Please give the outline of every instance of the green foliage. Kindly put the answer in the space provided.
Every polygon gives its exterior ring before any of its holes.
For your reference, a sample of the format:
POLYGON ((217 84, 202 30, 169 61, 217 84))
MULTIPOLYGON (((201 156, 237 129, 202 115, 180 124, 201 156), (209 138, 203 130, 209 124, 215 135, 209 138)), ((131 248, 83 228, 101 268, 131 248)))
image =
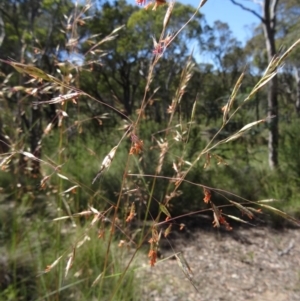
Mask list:
MULTIPOLYGON (((76 222, 76 228, 72 227, 71 223, 67 224, 59 244, 55 247, 58 242, 52 239, 57 236, 56 231, 50 220, 55 216, 54 208, 55 200, 52 196, 47 198, 43 197, 36 198, 33 202, 19 205, 8 199, 1 201, 1 213, 7 213, 1 215, 0 234, 1 245, 6 242, 6 249, 1 247, 1 286, 0 300, 53 300, 55 295, 64 300, 89 300, 93 298, 108 298, 119 280, 120 274, 126 266, 126 251, 117 247, 117 242, 114 242, 109 254, 109 273, 105 279, 103 289, 99 289, 99 283, 91 288, 92 283, 102 271, 106 255, 107 242, 97 239, 97 234, 93 231, 87 233, 85 228, 76 222), (65 269, 65 261, 59 263, 51 272, 43 274, 45 267, 56 260, 58 256, 71 251, 75 243, 73 236, 74 232, 79 237, 88 239, 76 252, 76 260, 66 279, 64 279, 65 269), (56 254, 53 252, 56 247, 56 254)), ((137 283, 132 270, 127 275, 123 286, 116 296, 116 300, 140 300, 138 293, 135 289, 137 283)))
POLYGON ((276 203, 276 207, 299 218, 300 214, 299 189, 299 172, 300 164, 298 152, 300 146, 299 131, 299 120, 296 119, 289 124, 288 123, 282 124, 281 140, 280 149, 280 157, 282 164, 281 168, 275 173, 266 173, 263 183, 264 191, 264 196, 271 195, 280 202, 276 203), (282 181, 284 178, 284 184, 282 181))
MULTIPOLYGON (((22 1, 15 4, 7 0, 7 13, 3 14, 6 36, 2 47, 0 105, 3 110, 0 121, 1 163, 0 239, 4 261, 3 270, 11 281, 0 281, 0 300, 134 300, 141 300, 139 283, 135 274, 135 258, 144 245, 150 246, 149 258, 151 266, 156 263, 160 239, 167 227, 180 228, 179 224, 200 213, 206 214, 215 227, 231 228, 226 219, 226 213, 247 220, 253 217, 246 214, 248 206, 254 210, 254 224, 259 218, 268 221, 266 214, 268 207, 262 207, 258 200, 274 198, 282 201, 274 203, 274 208, 282 209, 293 215, 300 216, 299 195, 300 160, 298 154, 300 139, 298 134, 299 122, 295 117, 293 104, 285 93, 280 98, 280 111, 284 117, 279 119, 281 132, 280 149, 281 169, 270 172, 266 161, 268 123, 265 87, 280 61, 271 61, 268 72, 261 75, 261 68, 266 67, 262 50, 257 57, 248 44, 245 52, 226 24, 217 21, 210 29, 202 15, 189 6, 175 3, 169 22, 164 22, 165 14, 172 6, 159 6, 156 11, 140 9, 123 1, 104 3, 100 6, 91 7, 88 1, 74 8, 72 1, 22 1), (198 64, 191 53, 190 42, 211 54, 214 64, 198 64), (242 71, 250 59, 258 61, 255 72, 242 71), (9 56, 17 61, 5 60, 9 56), (193 20, 185 24, 193 16, 193 20)), ((292 75, 285 71, 278 75, 281 88, 292 75)), ((284 213, 277 211, 278 216, 297 222, 284 213)), ((258 43, 261 37, 258 33, 251 43, 258 43)), ((0 4, 0 12, 4 12, 4 4, 0 4)))

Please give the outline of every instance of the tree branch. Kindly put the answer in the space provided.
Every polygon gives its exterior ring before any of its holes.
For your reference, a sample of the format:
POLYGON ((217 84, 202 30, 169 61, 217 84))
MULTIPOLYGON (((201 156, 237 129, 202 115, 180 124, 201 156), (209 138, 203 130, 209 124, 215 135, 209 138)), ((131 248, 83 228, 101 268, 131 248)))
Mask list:
POLYGON ((270 11, 270 15, 272 23, 272 26, 275 30, 276 26, 276 13, 277 7, 279 0, 273 0, 273 2, 271 4, 270 11))
POLYGON ((264 20, 261 15, 259 15, 256 11, 249 8, 240 3, 235 0, 230 0, 234 5, 238 6, 244 10, 249 12, 256 16, 256 17, 260 19, 261 22, 264 22, 264 20))
POLYGON ((270 8, 270 1, 272 0, 265 0, 264 2, 263 11, 264 19, 266 23, 267 26, 270 26, 271 24, 270 8))
POLYGON ((273 0, 272 4, 271 5, 271 15, 272 17, 275 16, 278 3, 279 3, 279 0, 273 0))
POLYGON ((14 28, 19 39, 20 42, 21 40, 21 35, 19 31, 19 29, 17 23, 17 18, 14 19, 14 18, 7 13, 4 9, 5 8, 0 7, 0 14, 1 12, 4 17, 5 17, 12 23, 14 28))

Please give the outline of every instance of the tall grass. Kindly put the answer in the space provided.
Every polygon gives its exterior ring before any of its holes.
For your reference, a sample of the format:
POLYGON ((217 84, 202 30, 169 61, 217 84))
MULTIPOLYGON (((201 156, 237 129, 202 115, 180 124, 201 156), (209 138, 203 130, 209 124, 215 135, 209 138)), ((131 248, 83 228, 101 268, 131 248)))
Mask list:
MULTIPOLYGON (((18 71, 45 83, 58 92, 58 96, 49 101, 34 101, 33 106, 55 104, 60 107, 56 117, 59 123, 58 132, 47 140, 53 129, 53 123, 46 125, 41 144, 49 145, 51 150, 42 159, 23 149, 14 149, 2 156, 1 166, 5 168, 10 161, 22 155, 29 161, 39 161, 44 174, 38 185, 42 189, 47 189, 47 193, 39 198, 30 194, 23 195, 22 204, 10 209, 12 214, 3 225, 13 232, 10 250, 4 253, 22 258, 12 267, 14 283, 9 284, 0 295, 0 300, 20 300, 24 294, 29 301, 28 286, 34 288, 32 294, 35 300, 142 300, 138 293, 138 283, 134 276, 136 255, 147 246, 150 266, 156 266, 158 259, 158 251, 161 239, 168 236, 173 229, 181 230, 185 227, 179 220, 205 212, 211 217, 212 226, 232 230, 231 221, 250 224, 261 211, 269 210, 297 224, 297 220, 270 205, 272 196, 265 200, 255 201, 215 186, 193 177, 194 170, 202 168, 204 173, 212 165, 218 165, 222 168, 227 168, 226 160, 216 154, 215 150, 238 139, 254 127, 267 121, 267 119, 255 120, 225 138, 220 134, 257 92, 268 84, 288 54, 299 44, 300 39, 280 57, 274 58, 259 81, 242 101, 236 99, 245 74, 239 77, 223 110, 223 120, 219 129, 203 148, 194 150, 195 143, 193 134, 199 99, 195 99, 188 123, 180 117, 175 119, 194 69, 192 55, 183 67, 179 84, 168 107, 169 121, 154 133, 146 133, 144 118, 144 113, 158 90, 153 84, 154 72, 165 52, 177 36, 190 22, 207 1, 202 0, 191 19, 180 29, 172 35, 166 33, 175 3, 172 1, 160 8, 161 1, 152 4, 158 9, 166 9, 159 40, 154 42, 153 53, 138 114, 129 117, 118 111, 127 120, 123 131, 112 133, 111 146, 106 145, 100 151, 96 145, 83 145, 80 137, 73 140, 67 138, 71 128, 81 132, 86 120, 77 121, 70 127, 67 122, 67 112, 77 112, 73 109, 83 97, 114 110, 118 110, 77 88, 75 83, 80 80, 80 71, 74 79, 72 69, 64 66, 64 75, 55 77, 33 66, 1 59, 18 71), (195 210, 184 204, 189 201, 182 191, 199 189, 199 199, 195 210), (22 261, 35 262, 34 266, 24 265, 28 270, 29 279, 18 279, 18 274, 24 274, 22 261), (99 171, 90 165, 89 155, 99 159, 99 171), (34 203, 38 201, 42 204, 41 213, 29 211, 34 203), (225 212, 229 206, 236 207, 241 214, 234 216, 225 212), (108 184, 116 189, 114 195, 106 194, 108 184), (224 199, 222 204, 216 202, 220 196, 224 199), (23 209, 22 219, 16 218, 23 209), (83 209, 81 199, 87 199, 83 209), (89 179, 91 170, 96 173, 89 179), (74 148, 82 148, 77 153, 74 148), (179 214, 175 215, 177 207, 179 214)), ((189 267, 182 254, 176 253, 176 246, 172 246, 181 270, 192 283, 189 267)), ((76 34, 76 25, 82 13, 90 8, 89 1, 80 12, 75 11, 73 26, 68 26, 71 40, 76 34)), ((92 46, 93 51, 107 41, 117 38, 117 32, 122 28, 118 28, 99 43, 92 46)))

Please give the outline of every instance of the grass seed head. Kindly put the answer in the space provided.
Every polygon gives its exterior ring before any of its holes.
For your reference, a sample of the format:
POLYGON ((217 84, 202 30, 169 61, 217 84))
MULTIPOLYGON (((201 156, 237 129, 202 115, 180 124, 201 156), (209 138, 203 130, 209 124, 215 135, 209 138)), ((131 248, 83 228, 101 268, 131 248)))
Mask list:
POLYGON ((128 222, 132 221, 135 215, 135 205, 134 201, 131 205, 130 213, 129 214, 126 220, 126 222, 128 222))
POLYGON ((143 141, 139 139, 137 135, 133 134, 131 134, 131 138, 132 144, 129 154, 132 155, 133 153, 133 155, 141 153, 143 151, 143 147, 144 145, 143 141))
POLYGON ((210 202, 211 198, 211 191, 209 189, 205 188, 204 189, 204 199, 203 199, 206 204, 210 202))
POLYGON ((157 260, 157 250, 155 250, 151 249, 148 254, 149 259, 150 257, 150 262, 149 262, 151 267, 153 267, 155 264, 157 260))
POLYGON ((114 146, 116 147, 113 147, 106 157, 104 159, 102 162, 100 169, 97 174, 95 178, 93 179, 92 184, 94 184, 94 183, 97 179, 98 178, 102 175, 103 171, 107 170, 110 166, 114 157, 118 146, 114 146))

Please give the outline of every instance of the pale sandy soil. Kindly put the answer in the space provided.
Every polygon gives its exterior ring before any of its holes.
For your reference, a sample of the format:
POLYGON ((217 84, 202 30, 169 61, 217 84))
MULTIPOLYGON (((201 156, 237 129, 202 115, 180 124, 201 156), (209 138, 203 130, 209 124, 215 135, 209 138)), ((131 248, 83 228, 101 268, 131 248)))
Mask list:
MULTIPOLYGON (((300 301, 300 230, 285 230, 277 231, 264 228, 254 228, 250 229, 238 229, 228 233, 221 233, 214 229, 210 231, 199 231, 192 233, 189 239, 185 239, 179 235, 171 241, 176 252, 182 250, 193 272, 193 280, 200 293, 196 291, 180 269, 177 261, 173 258, 162 260, 154 268, 147 267, 139 271, 139 278, 142 282, 143 290, 143 300, 156 301, 240 301, 248 300, 255 301, 300 301)), ((172 249, 161 249, 164 259, 172 254, 172 249)), ((145 254, 145 258, 141 258, 147 266, 147 259, 145 254)))

